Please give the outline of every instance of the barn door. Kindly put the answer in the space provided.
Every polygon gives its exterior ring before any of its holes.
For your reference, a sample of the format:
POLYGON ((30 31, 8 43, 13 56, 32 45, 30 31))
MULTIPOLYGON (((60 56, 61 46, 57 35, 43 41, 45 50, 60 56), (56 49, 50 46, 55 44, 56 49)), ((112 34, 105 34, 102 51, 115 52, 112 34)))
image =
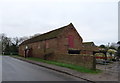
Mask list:
POLYGON ((74 37, 71 35, 69 35, 68 38, 68 42, 69 48, 73 48, 74 46, 74 37))

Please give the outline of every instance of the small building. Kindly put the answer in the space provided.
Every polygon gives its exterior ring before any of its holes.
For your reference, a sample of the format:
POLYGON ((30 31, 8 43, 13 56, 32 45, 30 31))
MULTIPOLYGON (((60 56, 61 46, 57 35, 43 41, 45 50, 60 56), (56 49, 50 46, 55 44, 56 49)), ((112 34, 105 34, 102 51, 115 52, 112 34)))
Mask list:
POLYGON ((93 51, 98 51, 100 49, 93 43, 95 42, 83 42, 83 50, 82 48, 81 54, 86 54, 93 55, 93 51))

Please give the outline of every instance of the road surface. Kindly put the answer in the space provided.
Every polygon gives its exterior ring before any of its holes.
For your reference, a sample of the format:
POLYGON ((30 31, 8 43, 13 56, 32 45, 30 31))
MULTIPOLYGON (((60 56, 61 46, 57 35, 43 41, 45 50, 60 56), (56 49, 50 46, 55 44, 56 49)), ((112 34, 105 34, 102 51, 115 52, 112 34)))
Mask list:
POLYGON ((62 73, 49 69, 42 67, 26 62, 20 60, 7 56, 2 56, 2 80, 5 81, 85 81, 79 78, 74 77, 66 74, 62 73))

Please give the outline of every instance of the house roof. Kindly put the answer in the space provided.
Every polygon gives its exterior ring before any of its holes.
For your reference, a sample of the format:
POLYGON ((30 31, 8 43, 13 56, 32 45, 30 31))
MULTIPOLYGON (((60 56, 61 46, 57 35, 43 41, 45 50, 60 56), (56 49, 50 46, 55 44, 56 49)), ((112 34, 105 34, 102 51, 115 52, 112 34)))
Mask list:
POLYGON ((95 46, 94 42, 83 42, 83 45, 86 46, 95 46))
POLYGON ((66 28, 69 26, 73 26, 73 24, 71 22, 69 25, 56 29, 43 34, 41 34, 39 35, 24 41, 25 42, 23 42, 19 45, 23 45, 36 42, 50 39, 55 38, 66 28))

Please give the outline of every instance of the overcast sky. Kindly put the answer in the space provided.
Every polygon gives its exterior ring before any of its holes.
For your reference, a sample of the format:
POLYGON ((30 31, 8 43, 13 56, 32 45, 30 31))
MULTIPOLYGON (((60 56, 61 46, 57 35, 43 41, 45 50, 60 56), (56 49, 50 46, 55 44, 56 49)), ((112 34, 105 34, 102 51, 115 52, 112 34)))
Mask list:
POLYGON ((106 44, 109 42, 117 42, 118 40, 118 2, 115 0, 100 0, 96 1, 90 0, 92 1, 84 0, 86 1, 80 0, 1 0, 0 3, 0 26, 1 33, 5 33, 10 37, 14 37, 31 36, 38 33, 42 34, 43 33, 56 29, 69 24, 69 23, 73 23, 73 24, 82 38, 84 42, 88 42, 91 41, 96 42, 94 43, 98 45, 102 44, 106 44))

